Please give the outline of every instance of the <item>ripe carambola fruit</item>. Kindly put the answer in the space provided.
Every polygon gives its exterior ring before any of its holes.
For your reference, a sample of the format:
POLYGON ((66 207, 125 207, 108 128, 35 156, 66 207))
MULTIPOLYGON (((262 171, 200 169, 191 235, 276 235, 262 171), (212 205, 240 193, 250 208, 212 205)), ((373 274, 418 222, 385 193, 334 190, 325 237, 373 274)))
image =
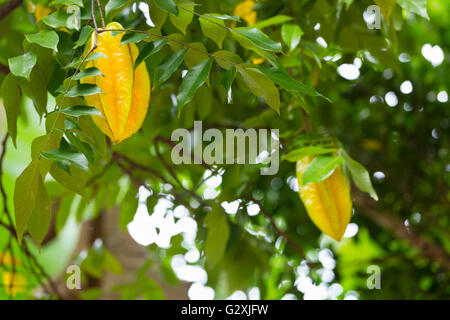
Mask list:
POLYGON ((299 194, 309 216, 315 225, 323 232, 337 241, 341 240, 348 224, 350 222, 352 210, 352 204, 350 194, 350 186, 339 165, 330 176, 321 182, 311 183, 303 186, 302 175, 314 157, 307 156, 297 161, 296 172, 299 185, 299 194))
MULTIPOLYGON (((98 34, 97 41, 97 47, 94 51, 106 56, 88 62, 84 68, 96 67, 102 72, 103 76, 85 77, 79 82, 84 83, 96 84, 103 93, 87 96, 85 98, 86 103, 97 108, 103 116, 92 116, 96 125, 117 144, 137 132, 141 127, 146 115, 150 101, 150 80, 145 63, 141 63, 135 70, 135 62, 139 52, 137 46, 133 43, 128 43, 121 45, 121 40, 124 33, 120 32, 107 31, 98 34)), ((106 30, 113 30, 124 29, 119 23, 114 22, 106 25, 106 30)), ((94 33, 89 43, 86 47, 85 54, 94 46, 94 33)))

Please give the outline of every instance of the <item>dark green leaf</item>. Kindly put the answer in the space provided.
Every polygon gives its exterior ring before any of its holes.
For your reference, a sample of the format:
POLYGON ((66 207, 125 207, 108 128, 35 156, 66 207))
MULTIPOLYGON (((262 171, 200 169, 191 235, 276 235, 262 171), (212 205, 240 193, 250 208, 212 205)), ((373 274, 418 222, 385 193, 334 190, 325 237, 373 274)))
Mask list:
POLYGON ((90 26, 84 26, 81 30, 79 38, 75 43, 74 49, 75 48, 77 48, 81 46, 85 45, 89 38, 91 34, 94 29, 90 26))
POLYGON ((171 75, 176 71, 183 61, 186 54, 188 50, 188 48, 184 48, 171 56, 161 65, 156 69, 156 81, 154 87, 156 87, 163 83, 170 78, 171 75))
POLYGON ((177 16, 178 16, 179 12, 179 11, 174 1, 172 0, 154 0, 155 4, 161 9, 165 10, 166 11, 177 16))
POLYGON ((80 72, 74 76, 73 77, 72 79, 75 80, 79 80, 85 77, 99 76, 103 76, 102 72, 97 68, 95 67, 90 67, 80 72))
POLYGON ((70 116, 77 117, 87 115, 95 115, 102 116, 101 112, 99 110, 94 107, 85 106, 79 105, 75 105, 77 106, 71 106, 61 110, 62 113, 70 116))
POLYGON ((135 68, 137 68, 140 64, 141 63, 153 55, 160 51, 169 40, 165 39, 163 40, 157 40, 153 41, 145 46, 140 52, 136 60, 135 64, 135 68))
POLYGON ((42 155, 44 158, 49 159, 62 161, 66 161, 70 163, 74 166, 87 171, 88 169, 88 162, 84 154, 77 152, 66 150, 61 150, 61 146, 60 149, 55 149, 47 152, 43 152, 42 155))
POLYGON ((122 37, 121 41, 121 45, 123 45, 127 43, 137 43, 149 37, 150 36, 146 33, 138 33, 135 32, 131 33, 127 33, 122 37))
POLYGON ((213 59, 209 59, 204 61, 190 69, 183 79, 181 86, 180 91, 177 97, 178 107, 180 108, 189 102, 193 97, 198 88, 204 84, 208 77, 213 63, 213 59))
POLYGON ((94 84, 84 83, 76 86, 70 89, 66 95, 68 97, 79 97, 92 95, 96 94, 103 93, 100 88, 96 85, 94 84))
POLYGON ((231 103, 232 101, 232 94, 230 90, 231 88, 231 86, 235 78, 237 71, 235 67, 232 67, 232 68, 226 71, 223 76, 221 83, 224 87, 226 91, 227 95, 227 99, 228 103, 231 103))

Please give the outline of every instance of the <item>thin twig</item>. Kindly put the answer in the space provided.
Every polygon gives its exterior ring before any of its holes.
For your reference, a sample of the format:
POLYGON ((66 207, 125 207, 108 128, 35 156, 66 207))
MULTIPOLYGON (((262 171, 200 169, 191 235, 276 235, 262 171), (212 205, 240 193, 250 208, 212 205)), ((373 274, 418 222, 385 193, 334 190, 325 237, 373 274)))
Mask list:
POLYGON ((234 62, 228 59, 218 56, 215 55, 206 51, 202 50, 192 46, 187 43, 162 35, 148 31, 137 30, 127 29, 105 29, 103 30, 99 30, 98 32, 99 34, 105 32, 127 32, 147 34, 163 39, 167 40, 180 45, 198 52, 203 54, 209 57, 209 58, 213 58, 218 59, 224 61, 237 68, 242 69, 247 69, 247 67, 234 62))
POLYGON ((251 196, 251 201, 255 202, 259 207, 261 211, 261 212, 267 219, 269 221, 273 228, 275 232, 285 240, 287 244, 299 254, 302 259, 306 259, 305 253, 304 252, 302 248, 294 241, 293 241, 287 233, 278 228, 273 218, 265 209, 260 201, 255 199, 251 196))
POLYGON ((202 18, 207 21, 220 27, 225 29, 230 32, 234 32, 232 31, 234 30, 213 20, 209 19, 210 18, 206 16, 191 10, 184 7, 178 7, 190 13, 202 18))
POLYGON ((99 9, 100 18, 101 20, 103 30, 104 29, 106 28, 105 22, 103 14, 103 11, 99 0, 96 0, 98 9, 99 9))
POLYGON ((2 64, 0 64, 0 72, 4 74, 9 74, 10 72, 9 67, 6 66, 2 64))
POLYGON ((23 3, 23 0, 11 0, 11 1, 7 3, 0 7, 0 21, 12 12, 23 3))

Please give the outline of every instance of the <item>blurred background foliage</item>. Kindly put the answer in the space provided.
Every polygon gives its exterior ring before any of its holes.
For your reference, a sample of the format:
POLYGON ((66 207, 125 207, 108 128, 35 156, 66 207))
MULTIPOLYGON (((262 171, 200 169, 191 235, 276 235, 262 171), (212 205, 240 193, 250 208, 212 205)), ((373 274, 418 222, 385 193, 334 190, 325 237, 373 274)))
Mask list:
MULTIPOLYGON (((11 265, 23 277, 16 293, 0 286, 0 298, 120 298, 127 299, 194 298, 329 299, 448 299, 450 295, 450 259, 449 214, 450 190, 448 79, 450 44, 450 2, 443 0, 374 1, 385 9, 387 3, 394 3, 390 17, 381 20, 381 29, 369 30, 364 12, 374 2, 370 0, 275 0, 247 2, 251 12, 236 11, 239 0, 206 1, 196 0, 195 12, 241 15, 241 22, 225 21, 231 27, 254 24, 273 40, 283 43, 283 53, 276 57, 293 78, 313 87, 330 100, 282 91, 280 116, 250 92, 239 77, 232 86, 232 103, 228 105, 226 89, 220 85, 224 73, 216 66, 209 76, 210 87, 202 86, 192 101, 180 111, 172 101, 181 83, 181 68, 166 82, 153 90, 149 112, 141 131, 121 144, 111 147, 88 117, 79 120, 79 137, 91 145, 96 159, 88 172, 57 179, 58 166, 46 180, 46 187, 52 200, 53 219, 40 253, 28 236, 20 249, 6 228, 0 228, 0 251, 17 256, 17 265, 1 261, 3 285, 7 284, 11 265), (276 176, 261 176, 256 165, 231 165, 209 168, 199 165, 174 165, 170 163, 170 135, 177 127, 192 129, 194 120, 202 120, 205 128, 280 128, 283 156, 297 141, 331 137, 337 141, 370 172, 379 199, 377 203, 359 191, 353 190, 354 214, 344 239, 338 243, 321 233, 310 221, 298 196, 294 164, 283 160, 276 176), (81 265, 82 291, 69 291, 65 287, 66 265, 81 265), (381 289, 369 289, 367 267, 378 266, 381 273, 381 289), (297 45, 283 36, 283 31, 296 33, 297 45), (311 128, 312 134, 305 134, 305 127, 311 128), (180 187, 171 172, 182 182, 180 187)), ((32 142, 45 133, 51 113, 40 118, 33 109, 33 100, 24 96, 18 123, 17 148, 8 140, 2 175, 2 188, 6 193, 11 212, 14 181, 31 159, 32 142)), ((44 24, 38 21, 48 14, 45 8, 56 9, 78 1, 26 1, 0 21, 0 64, 7 67, 9 58, 23 54, 25 34, 37 32, 44 24)), ((45 104, 48 113, 56 107, 59 86, 67 75, 63 67, 69 61, 81 32, 58 28, 58 53, 39 47, 41 68, 44 75, 31 83, 48 94, 45 104)), ((112 1, 101 1, 108 12, 107 20, 117 20, 126 28, 148 30, 148 6, 153 23, 162 16, 156 2, 112 1)), ((171 16, 161 28, 150 29, 182 42, 195 43, 210 52, 220 50, 213 39, 206 37, 196 16, 183 32, 171 16)), ((269 59, 243 47, 227 33, 222 48, 236 53, 246 62, 270 67, 269 59)), ((173 41, 145 62, 153 79, 155 69, 170 53, 179 50, 173 41)), ((85 1, 81 13, 83 26, 90 18, 90 2, 85 1)), ((1 113, 1 135, 6 133, 6 117, 1 113)), ((191 52, 191 60, 198 61, 198 56, 191 52)), ((0 83, 6 77, 0 72, 0 83)))

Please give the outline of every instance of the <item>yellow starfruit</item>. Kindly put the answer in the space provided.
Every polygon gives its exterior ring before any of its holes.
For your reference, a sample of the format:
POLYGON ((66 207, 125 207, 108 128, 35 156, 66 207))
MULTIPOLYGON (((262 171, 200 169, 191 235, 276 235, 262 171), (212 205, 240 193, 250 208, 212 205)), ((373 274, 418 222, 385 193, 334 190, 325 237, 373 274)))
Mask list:
MULTIPOLYGON (((105 31, 98 34, 97 41, 97 47, 94 51, 102 54, 106 57, 101 57, 86 64, 85 68, 95 67, 101 71, 103 75, 85 77, 79 82, 84 83, 96 84, 103 93, 86 96, 85 100, 87 105, 95 107, 101 112, 102 116, 92 115, 95 124, 116 144, 121 142, 135 133, 141 128, 149 107, 151 86, 148 72, 145 63, 141 63, 136 69, 135 62, 139 52, 137 47, 133 42, 120 45, 124 32, 105 31)), ((115 21, 106 26, 106 30, 123 30, 122 26, 115 21)), ((95 39, 94 33, 85 49, 86 54, 94 47, 95 39)))
POLYGON ((299 187, 299 194, 302 201, 310 218, 313 222, 321 231, 337 241, 341 240, 350 221, 352 212, 352 204, 350 194, 350 186, 339 165, 329 177, 322 181, 303 185, 302 176, 314 157, 308 156, 297 161, 296 171, 299 187))

